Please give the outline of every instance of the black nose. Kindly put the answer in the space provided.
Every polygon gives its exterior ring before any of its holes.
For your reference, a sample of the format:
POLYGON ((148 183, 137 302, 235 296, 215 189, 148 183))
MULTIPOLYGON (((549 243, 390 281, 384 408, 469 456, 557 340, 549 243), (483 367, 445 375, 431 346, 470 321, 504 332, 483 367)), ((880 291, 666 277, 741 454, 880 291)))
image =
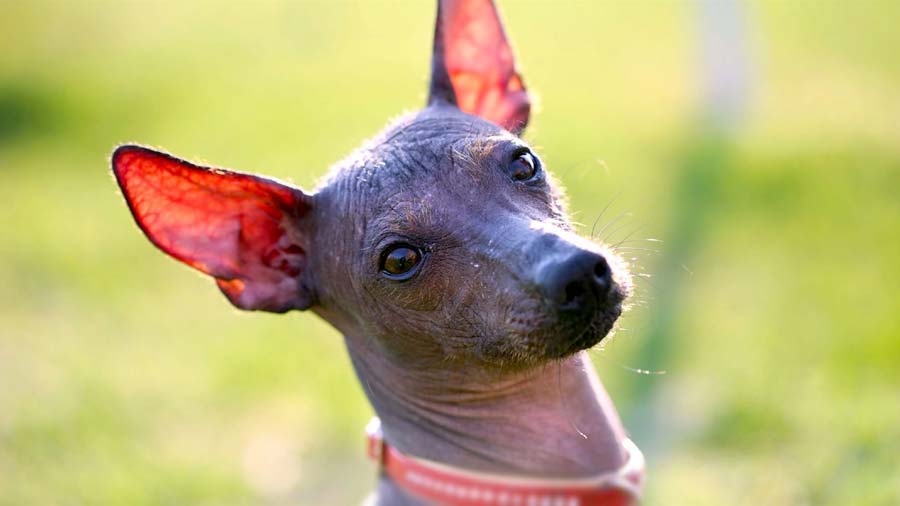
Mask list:
POLYGON ((589 306, 603 303, 606 299, 612 286, 612 276, 609 265, 603 256, 586 250, 581 250, 565 260, 545 269, 540 280, 541 285, 549 299, 557 305, 560 310, 567 311, 580 311, 589 306))

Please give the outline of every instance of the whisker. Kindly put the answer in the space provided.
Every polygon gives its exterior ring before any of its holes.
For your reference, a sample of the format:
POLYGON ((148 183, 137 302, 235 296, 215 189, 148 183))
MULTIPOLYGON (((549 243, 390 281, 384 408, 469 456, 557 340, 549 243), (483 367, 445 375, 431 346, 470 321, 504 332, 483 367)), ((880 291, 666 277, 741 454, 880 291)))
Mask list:
POLYGON ((614 248, 624 243, 623 242, 627 240, 631 237, 637 232, 646 227, 642 224, 626 235, 623 239, 616 243, 616 245, 612 247, 614 248))
POLYGON ((557 368, 557 384, 559 396, 565 416, 571 427, 584 439, 588 439, 588 436, 584 432, 580 430, 572 419, 568 406, 566 402, 566 398, 562 391, 561 380, 561 368, 562 370, 561 360, 556 360, 557 368))
POLYGON ((622 192, 618 190, 613 196, 607 204, 606 204, 592 224, 590 236, 592 240, 594 237, 594 232, 597 225, 599 221, 612 204, 618 199, 622 192))
MULTIPOLYGON (((612 237, 621 230, 630 225, 627 221, 620 224, 620 225, 613 229, 600 239, 601 243, 604 243, 612 237)), ((639 230, 642 227, 638 227, 639 230)))
POLYGON ((558 170, 553 171, 558 179, 562 179, 570 173, 574 169, 586 166, 575 178, 579 179, 583 178, 592 162, 597 162, 593 159, 582 159, 568 164, 558 170))
POLYGON ((611 358, 607 355, 600 355, 600 358, 607 360, 620 367, 626 370, 637 374, 646 375, 650 375, 659 376, 668 374, 668 370, 651 370, 633 367, 626 365, 611 358))
MULTIPOLYGON (((630 215, 631 213, 627 211, 624 211, 618 215, 612 220, 605 225, 601 229, 597 234, 598 236, 602 236, 604 232, 612 225, 613 225, 627 215, 630 215)), ((592 233, 591 237, 592 241, 595 237, 592 233)))
POLYGON ((610 247, 610 249, 616 252, 623 251, 636 251, 654 253, 659 254, 661 250, 647 248, 635 247, 623 246, 625 247, 619 246, 610 247))
POLYGON ((664 241, 657 239, 651 238, 648 238, 644 239, 632 239, 621 241, 617 244, 625 244, 643 242, 661 243, 664 241))
POLYGON ((659 287, 651 280, 651 276, 649 274, 639 273, 632 273, 632 279, 638 280, 644 282, 656 291, 659 287))

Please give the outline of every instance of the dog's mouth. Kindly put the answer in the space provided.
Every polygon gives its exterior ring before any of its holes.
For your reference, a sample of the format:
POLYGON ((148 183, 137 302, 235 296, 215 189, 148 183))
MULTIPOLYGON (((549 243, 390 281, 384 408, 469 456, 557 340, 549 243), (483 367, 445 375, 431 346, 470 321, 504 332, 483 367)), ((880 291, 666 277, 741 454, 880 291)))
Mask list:
POLYGON ((516 314, 508 320, 510 333, 482 348, 483 355, 490 363, 501 363, 510 366, 515 362, 522 366, 535 365, 552 360, 561 359, 599 344, 613 329, 623 310, 624 302, 627 296, 627 288, 616 283, 605 298, 577 311, 552 311, 542 305, 541 310, 537 307, 516 314))
POLYGON ((559 359, 592 347, 600 343, 612 330, 616 322, 622 313, 625 294, 621 288, 617 287, 609 293, 607 300, 577 315, 560 315, 558 325, 557 335, 549 337, 546 348, 546 359, 559 359))

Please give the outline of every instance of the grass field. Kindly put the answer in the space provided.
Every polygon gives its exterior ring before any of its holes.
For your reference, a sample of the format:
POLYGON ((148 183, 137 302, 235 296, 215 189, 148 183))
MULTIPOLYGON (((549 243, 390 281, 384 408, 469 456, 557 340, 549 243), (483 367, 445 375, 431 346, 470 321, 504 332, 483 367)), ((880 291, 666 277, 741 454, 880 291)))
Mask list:
MULTIPOLYGON (((233 309, 209 280, 157 253, 136 229, 109 174, 108 156, 117 143, 136 140, 197 160, 281 177, 309 188, 332 164, 396 115, 423 103, 434 9, 430 2, 134 2, 0 1, 0 307, 0 505, 89 504, 357 504, 373 483, 374 470, 364 458, 362 428, 371 414, 336 332, 310 314, 249 314, 233 309)), ((757 2, 744 7, 749 62, 747 108, 738 125, 723 134, 704 126, 702 7, 685 1, 500 2, 528 84, 541 103, 526 136, 568 188, 573 212, 587 230, 610 200, 601 225, 626 212, 608 231, 612 240, 654 238, 663 242, 630 242, 641 277, 636 304, 612 342, 592 353, 599 372, 649 459, 648 505, 900 505, 900 46, 900 4, 886 0, 848 1, 757 2)))

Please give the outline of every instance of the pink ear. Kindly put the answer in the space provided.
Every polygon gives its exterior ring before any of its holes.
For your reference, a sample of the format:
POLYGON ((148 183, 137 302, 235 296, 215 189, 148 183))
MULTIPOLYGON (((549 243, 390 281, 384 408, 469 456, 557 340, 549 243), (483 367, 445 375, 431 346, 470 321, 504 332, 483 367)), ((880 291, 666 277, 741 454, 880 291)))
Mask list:
POLYGON ((431 87, 429 102, 442 101, 457 105, 462 111, 480 116, 517 134, 524 130, 529 118, 530 100, 522 79, 515 66, 512 50, 507 40, 495 6, 491 0, 440 0, 435 32, 431 87))
POLYGON ((298 189, 263 177, 195 165, 164 153, 133 145, 124 145, 117 148, 112 157, 113 171, 137 224, 154 244, 167 254, 215 278, 218 285, 233 304, 242 309, 282 312, 295 308, 304 309, 310 305, 310 296, 301 285, 300 276, 306 264, 305 240, 298 223, 310 209, 311 198, 298 189))

